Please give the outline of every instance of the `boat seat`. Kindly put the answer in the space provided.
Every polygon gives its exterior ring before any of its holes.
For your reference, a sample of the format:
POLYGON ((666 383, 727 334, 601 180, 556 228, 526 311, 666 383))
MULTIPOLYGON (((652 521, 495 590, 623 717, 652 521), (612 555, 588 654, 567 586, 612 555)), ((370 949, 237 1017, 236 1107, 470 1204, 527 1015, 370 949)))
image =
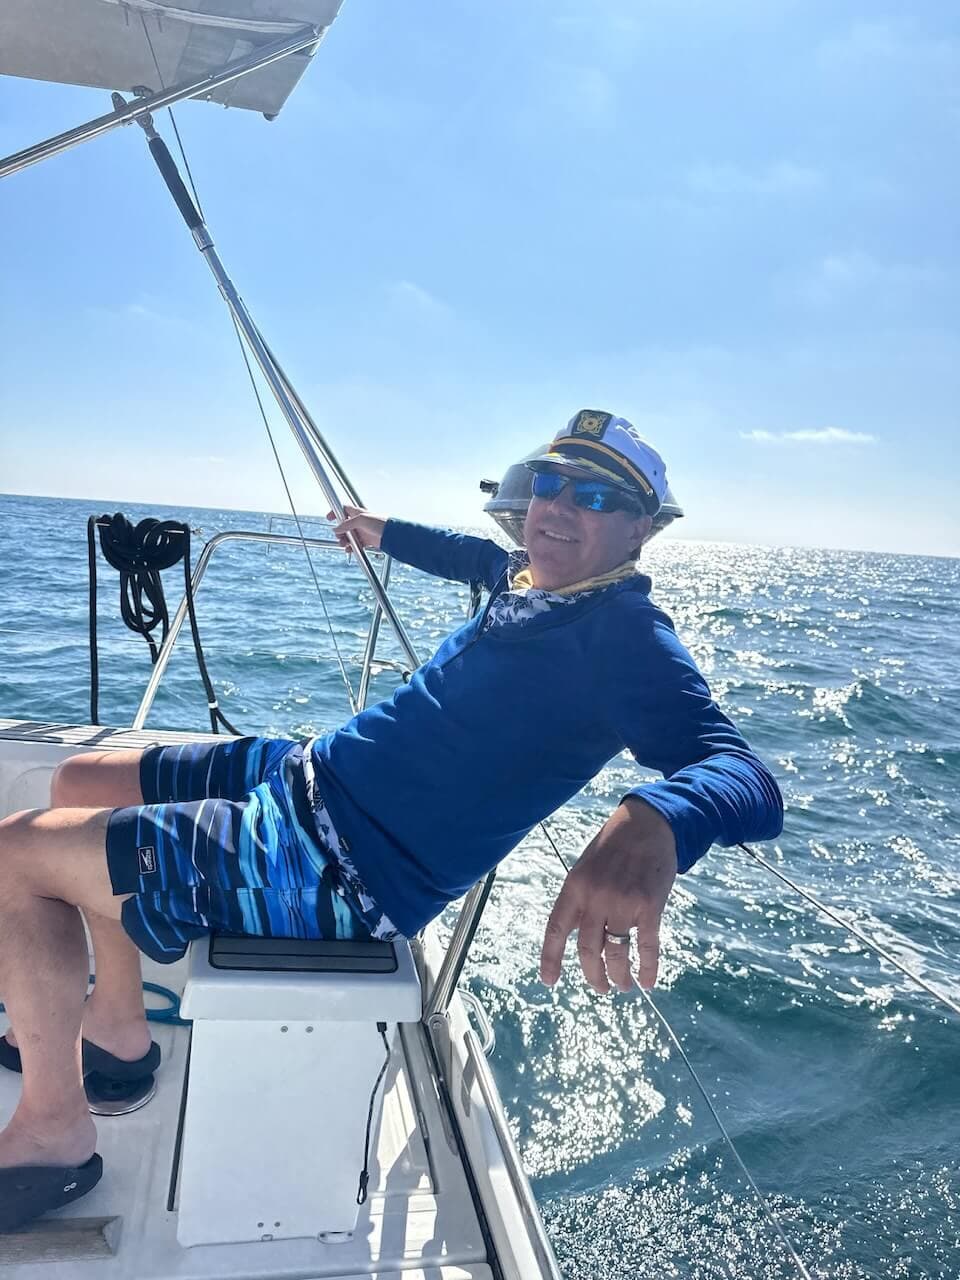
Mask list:
MULTIPOLYGON (((357 1198, 370 1098, 385 1057, 381 1025, 392 1042, 398 1023, 419 1021, 422 1007, 419 979, 408 942, 282 940, 215 934, 191 944, 181 1013, 193 1023, 182 1134, 177 1235, 182 1246, 310 1236, 336 1239, 354 1232, 359 1209, 357 1198)), ((381 1084, 374 1110, 372 1150, 383 1092, 381 1084)))

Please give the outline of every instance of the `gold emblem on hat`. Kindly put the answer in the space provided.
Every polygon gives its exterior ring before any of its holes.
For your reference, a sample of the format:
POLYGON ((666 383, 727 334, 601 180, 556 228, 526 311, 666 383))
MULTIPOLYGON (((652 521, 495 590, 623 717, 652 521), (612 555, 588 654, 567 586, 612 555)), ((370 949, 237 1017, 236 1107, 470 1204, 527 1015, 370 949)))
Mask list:
POLYGON ((571 431, 571 435, 587 435, 600 438, 610 420, 611 414, 584 410, 578 414, 571 431))

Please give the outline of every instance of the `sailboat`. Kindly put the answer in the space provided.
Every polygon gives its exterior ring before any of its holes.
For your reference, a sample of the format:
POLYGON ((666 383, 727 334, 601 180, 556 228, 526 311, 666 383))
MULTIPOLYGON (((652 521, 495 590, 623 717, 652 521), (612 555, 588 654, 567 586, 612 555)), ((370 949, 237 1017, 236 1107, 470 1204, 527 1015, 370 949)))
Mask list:
MULTIPOLYGON (((484 1052, 491 1035, 483 1008, 457 985, 491 886, 489 877, 466 897, 448 945, 432 927, 408 943, 286 948, 222 938, 194 945, 188 958, 171 968, 145 963, 145 980, 169 994, 172 1015, 154 1026, 165 1066, 140 1092, 101 1103, 100 1134, 110 1176, 79 1203, 0 1240, 0 1260, 10 1277, 108 1275, 162 1280, 173 1276, 378 1277, 382 1280, 535 1280, 560 1273, 516 1150, 484 1052), (316 1098, 338 1098, 337 1131, 315 1120, 316 1098)), ((354 486, 258 327, 220 258, 197 203, 153 124, 153 112, 195 97, 275 118, 308 68, 341 6, 340 0, 7 0, 0 13, 0 73, 104 89, 114 94, 112 111, 0 161, 4 177, 126 125, 140 131, 254 363, 259 369, 331 510, 341 516, 345 503, 363 505, 354 486)), ((48 803, 51 774, 59 762, 77 750, 182 742, 187 735, 146 728, 146 719, 191 605, 186 592, 130 727, 0 720, 0 815, 48 803)), ((392 631, 407 666, 419 658, 389 593, 390 562, 356 549, 355 559, 376 603, 361 665, 358 705, 366 701, 383 623, 392 631)), ((529 495, 522 466, 489 486, 488 512, 516 539, 529 495)), ((218 547, 227 541, 301 543, 320 555, 340 551, 335 539, 234 530, 209 540, 192 578, 194 593, 218 547)), ((7 1073, 0 1080, 0 1121, 16 1103, 18 1081, 7 1073)), ((656 530, 683 514, 671 493, 662 509, 656 530)))

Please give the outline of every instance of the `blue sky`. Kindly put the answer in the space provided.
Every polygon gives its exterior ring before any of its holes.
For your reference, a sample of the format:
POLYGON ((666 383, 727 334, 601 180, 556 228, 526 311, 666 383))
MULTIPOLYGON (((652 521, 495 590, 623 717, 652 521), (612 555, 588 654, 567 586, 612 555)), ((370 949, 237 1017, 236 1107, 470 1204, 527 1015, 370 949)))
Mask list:
MULTIPOLYGON (((465 0, 350 0, 278 120, 191 102, 176 113, 215 242, 248 303, 370 507, 432 521, 481 522, 479 482, 553 434, 578 407, 608 408, 633 420, 664 454, 675 493, 688 512, 678 536, 960 554, 955 445, 960 394, 960 218, 956 150, 960 111, 960 15, 952 3, 847 3, 842 0, 524 0, 498 6, 465 0)), ((0 491, 281 510, 286 502, 224 308, 134 129, 119 130, 3 182, 0 491)), ((0 150, 5 154, 109 109, 104 92, 7 79, 0 81, 0 150)), ((276 413, 300 509, 323 508, 276 413)))

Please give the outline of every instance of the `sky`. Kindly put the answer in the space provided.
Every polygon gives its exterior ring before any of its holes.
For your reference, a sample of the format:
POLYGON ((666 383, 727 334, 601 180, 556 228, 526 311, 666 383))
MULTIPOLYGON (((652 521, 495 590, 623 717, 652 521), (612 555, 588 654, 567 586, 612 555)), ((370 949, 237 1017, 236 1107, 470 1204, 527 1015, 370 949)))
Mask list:
MULTIPOLYGON (((482 524, 480 484, 553 436, 580 407, 627 416, 664 455, 671 487, 686 516, 666 536, 960 556, 960 494, 954 461, 960 401, 960 11, 951 0, 521 0, 495 5, 474 0, 349 0, 278 119, 188 102, 174 111, 209 225, 226 267, 369 508, 435 523, 482 524)), ((153 166, 139 130, 126 127, 7 178, 0 194, 0 491, 186 506, 286 510, 286 497, 224 306, 153 166)), ((0 153, 7 154, 111 109, 104 91, 0 78, 0 153)), ((317 513, 325 506, 278 412, 270 415, 298 510, 317 513)), ((156 122, 173 145, 168 116, 156 122)))

